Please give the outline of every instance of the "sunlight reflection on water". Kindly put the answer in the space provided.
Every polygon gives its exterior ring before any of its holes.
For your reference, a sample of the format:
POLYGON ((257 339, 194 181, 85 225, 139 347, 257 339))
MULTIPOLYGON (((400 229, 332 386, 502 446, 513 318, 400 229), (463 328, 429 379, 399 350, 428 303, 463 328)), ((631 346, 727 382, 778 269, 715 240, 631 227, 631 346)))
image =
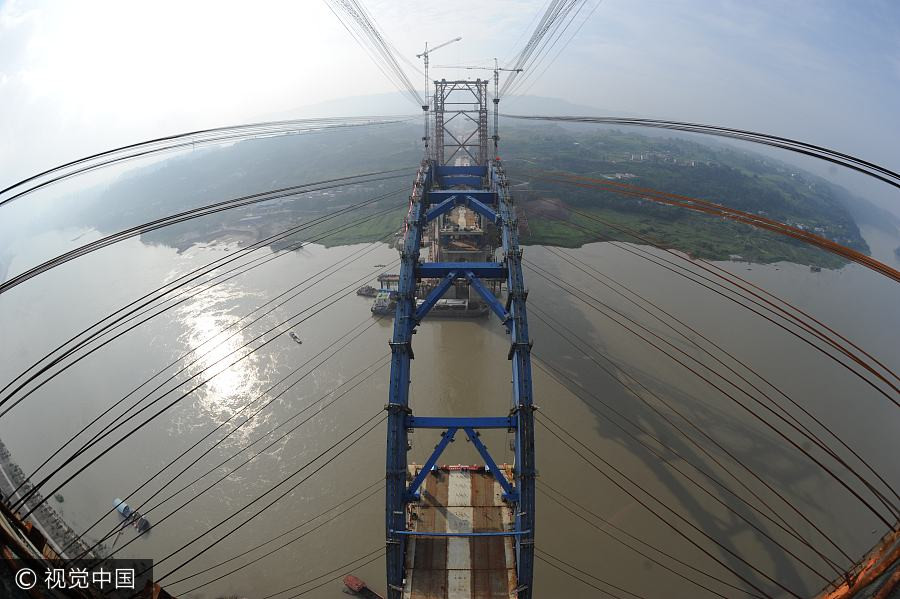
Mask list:
MULTIPOLYGON (((180 349, 198 348, 188 359, 193 362, 187 370, 189 376, 197 376, 189 382, 189 388, 207 381, 194 392, 196 399, 193 405, 198 409, 193 413, 182 413, 179 421, 174 424, 180 430, 193 428, 211 422, 219 423, 237 414, 231 424, 238 425, 252 410, 247 407, 257 405, 257 400, 268 385, 271 371, 275 368, 275 357, 268 352, 247 353, 262 343, 262 339, 245 347, 257 334, 252 327, 242 330, 253 318, 243 320, 235 313, 242 312, 247 299, 259 296, 233 285, 224 284, 205 292, 178 308, 177 317, 183 330, 178 340, 180 349)), ((264 411, 241 428, 232 441, 239 444, 258 427, 266 423, 268 417, 264 411)))

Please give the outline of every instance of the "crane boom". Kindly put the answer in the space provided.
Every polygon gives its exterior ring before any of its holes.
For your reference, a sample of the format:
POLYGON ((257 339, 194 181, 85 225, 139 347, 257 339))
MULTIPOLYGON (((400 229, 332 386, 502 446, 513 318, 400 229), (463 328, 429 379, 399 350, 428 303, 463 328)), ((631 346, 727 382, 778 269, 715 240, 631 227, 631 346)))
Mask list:
POLYGON ((425 102, 422 106, 425 125, 424 138, 423 136, 425 158, 429 159, 429 118, 428 114, 429 108, 429 92, 430 83, 428 74, 429 66, 429 57, 431 52, 461 40, 462 36, 459 36, 429 49, 427 40, 424 51, 416 56, 418 58, 423 58, 424 64, 425 88, 425 102))

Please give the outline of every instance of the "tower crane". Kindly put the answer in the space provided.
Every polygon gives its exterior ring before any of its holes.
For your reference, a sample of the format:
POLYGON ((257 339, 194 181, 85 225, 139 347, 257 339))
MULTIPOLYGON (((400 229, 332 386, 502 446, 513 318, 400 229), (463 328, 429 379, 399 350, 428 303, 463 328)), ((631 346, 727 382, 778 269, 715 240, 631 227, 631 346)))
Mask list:
POLYGON ((494 94, 493 98, 494 112, 493 114, 494 118, 493 136, 494 154, 495 161, 498 157, 499 125, 499 75, 501 71, 512 72, 521 72, 525 69, 519 68, 501 68, 498 63, 498 59, 494 57, 494 67, 468 66, 440 65, 444 68, 450 68, 472 70, 492 70, 494 74, 494 94))
POLYGON ((428 115, 429 107, 429 92, 430 82, 428 74, 429 66, 429 59, 430 53, 453 43, 460 41, 463 37, 459 36, 429 49, 427 40, 423 52, 416 55, 416 58, 422 58, 424 62, 425 88, 425 103, 422 107, 425 121, 425 133, 423 138, 425 146, 425 157, 429 158, 429 119, 428 115))

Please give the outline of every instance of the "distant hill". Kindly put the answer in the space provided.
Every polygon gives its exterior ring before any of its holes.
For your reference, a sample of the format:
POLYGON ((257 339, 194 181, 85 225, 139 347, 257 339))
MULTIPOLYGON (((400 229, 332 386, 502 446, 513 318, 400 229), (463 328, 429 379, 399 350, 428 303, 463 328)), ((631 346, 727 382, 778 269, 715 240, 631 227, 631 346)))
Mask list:
POLYGON ((517 188, 530 225, 524 238, 528 243, 576 245, 609 237, 634 241, 609 227, 587 227, 591 220, 577 212, 598 216, 696 256, 711 259, 725 259, 736 256, 755 262, 789 261, 834 268, 843 264, 843 260, 797 241, 742 225, 609 192, 540 180, 540 171, 557 171, 625 182, 714 202, 788 223, 868 254, 869 249, 846 205, 860 201, 846 190, 785 162, 720 144, 708 145, 671 137, 651 137, 609 128, 594 130, 546 126, 542 128, 506 128, 504 158, 510 176, 522 182, 517 188), (567 227, 552 219, 562 215, 582 228, 567 227), (584 229, 599 230, 594 236, 584 229))
MULTIPOLYGON (((789 261, 835 268, 843 264, 839 258, 795 241, 735 223, 606 192, 535 180, 538 171, 564 171, 596 177, 624 177, 631 183, 709 200, 799 225, 866 253, 868 248, 847 205, 860 201, 846 190, 788 164, 721 144, 703 144, 678 138, 640 135, 611 128, 572 128, 549 124, 507 124, 501 129, 503 158, 529 226, 522 234, 525 243, 573 246, 604 239, 628 239, 623 234, 587 221, 573 211, 588 213, 636 230, 667 245, 707 259, 739 258, 757 262, 789 261)), ((418 122, 409 123, 244 141, 224 146, 198 149, 122 175, 98 192, 95 203, 79 215, 61 215, 68 222, 113 231, 206 203, 290 185, 379 170, 409 167, 410 177, 422 156, 418 122)), ((222 213, 145 235, 145 240, 183 248, 230 232, 244 239, 257 239, 333 208, 346 205, 397 188, 398 206, 402 205, 411 178, 349 188, 339 193, 319 194, 222 213)), ((323 241, 329 244, 370 241, 388 236, 400 226, 402 206, 397 213, 323 241)), ((372 102, 357 105, 362 108, 389 108, 392 94, 384 94, 382 105, 372 102)), ((535 105, 548 110, 554 100, 534 99, 535 105)))

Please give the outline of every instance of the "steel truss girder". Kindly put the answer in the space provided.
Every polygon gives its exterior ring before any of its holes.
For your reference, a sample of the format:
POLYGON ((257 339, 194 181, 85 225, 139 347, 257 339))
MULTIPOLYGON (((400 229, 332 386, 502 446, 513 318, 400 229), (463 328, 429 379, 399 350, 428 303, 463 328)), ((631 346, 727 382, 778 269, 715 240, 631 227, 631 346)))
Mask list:
MULTIPOLYGON (((392 355, 388 410, 388 433, 386 468, 386 512, 388 599, 402 598, 406 538, 414 534, 406 529, 406 503, 411 500, 442 452, 461 428, 479 452, 504 490, 504 496, 514 504, 515 526, 509 535, 515 538, 518 588, 516 592, 519 599, 531 599, 534 561, 535 485, 534 412, 530 357, 531 343, 529 338, 525 302, 527 295, 524 285, 515 211, 501 167, 498 162, 487 167, 452 167, 424 164, 419 173, 407 221, 407 229, 401 254, 401 269, 393 335, 390 343, 392 355), (512 361, 513 406, 508 418, 443 418, 413 417, 409 404, 410 361, 413 357, 411 341, 416 325, 454 280, 465 277, 506 325, 512 340, 508 358, 512 361), (475 201, 491 213, 479 212, 499 225, 505 254, 503 262, 453 262, 419 263, 419 252, 424 228, 429 219, 432 198, 455 202, 454 196, 463 198, 474 211, 478 209, 475 201), (445 428, 444 437, 411 485, 406 484, 407 471, 408 431, 413 428, 445 428), (515 434, 515 458, 514 479, 509 481, 493 460, 476 431, 481 428, 507 428, 515 434), (433 181, 475 179, 480 182, 486 174, 489 189, 432 192, 433 181), (483 278, 506 278, 509 297, 505 307, 480 283, 483 278), (418 312, 415 306, 416 281, 423 278, 443 279, 439 285, 426 299, 418 312), (494 204, 490 208, 483 199, 494 204)), ((456 536, 451 533, 433 536, 456 536)))

